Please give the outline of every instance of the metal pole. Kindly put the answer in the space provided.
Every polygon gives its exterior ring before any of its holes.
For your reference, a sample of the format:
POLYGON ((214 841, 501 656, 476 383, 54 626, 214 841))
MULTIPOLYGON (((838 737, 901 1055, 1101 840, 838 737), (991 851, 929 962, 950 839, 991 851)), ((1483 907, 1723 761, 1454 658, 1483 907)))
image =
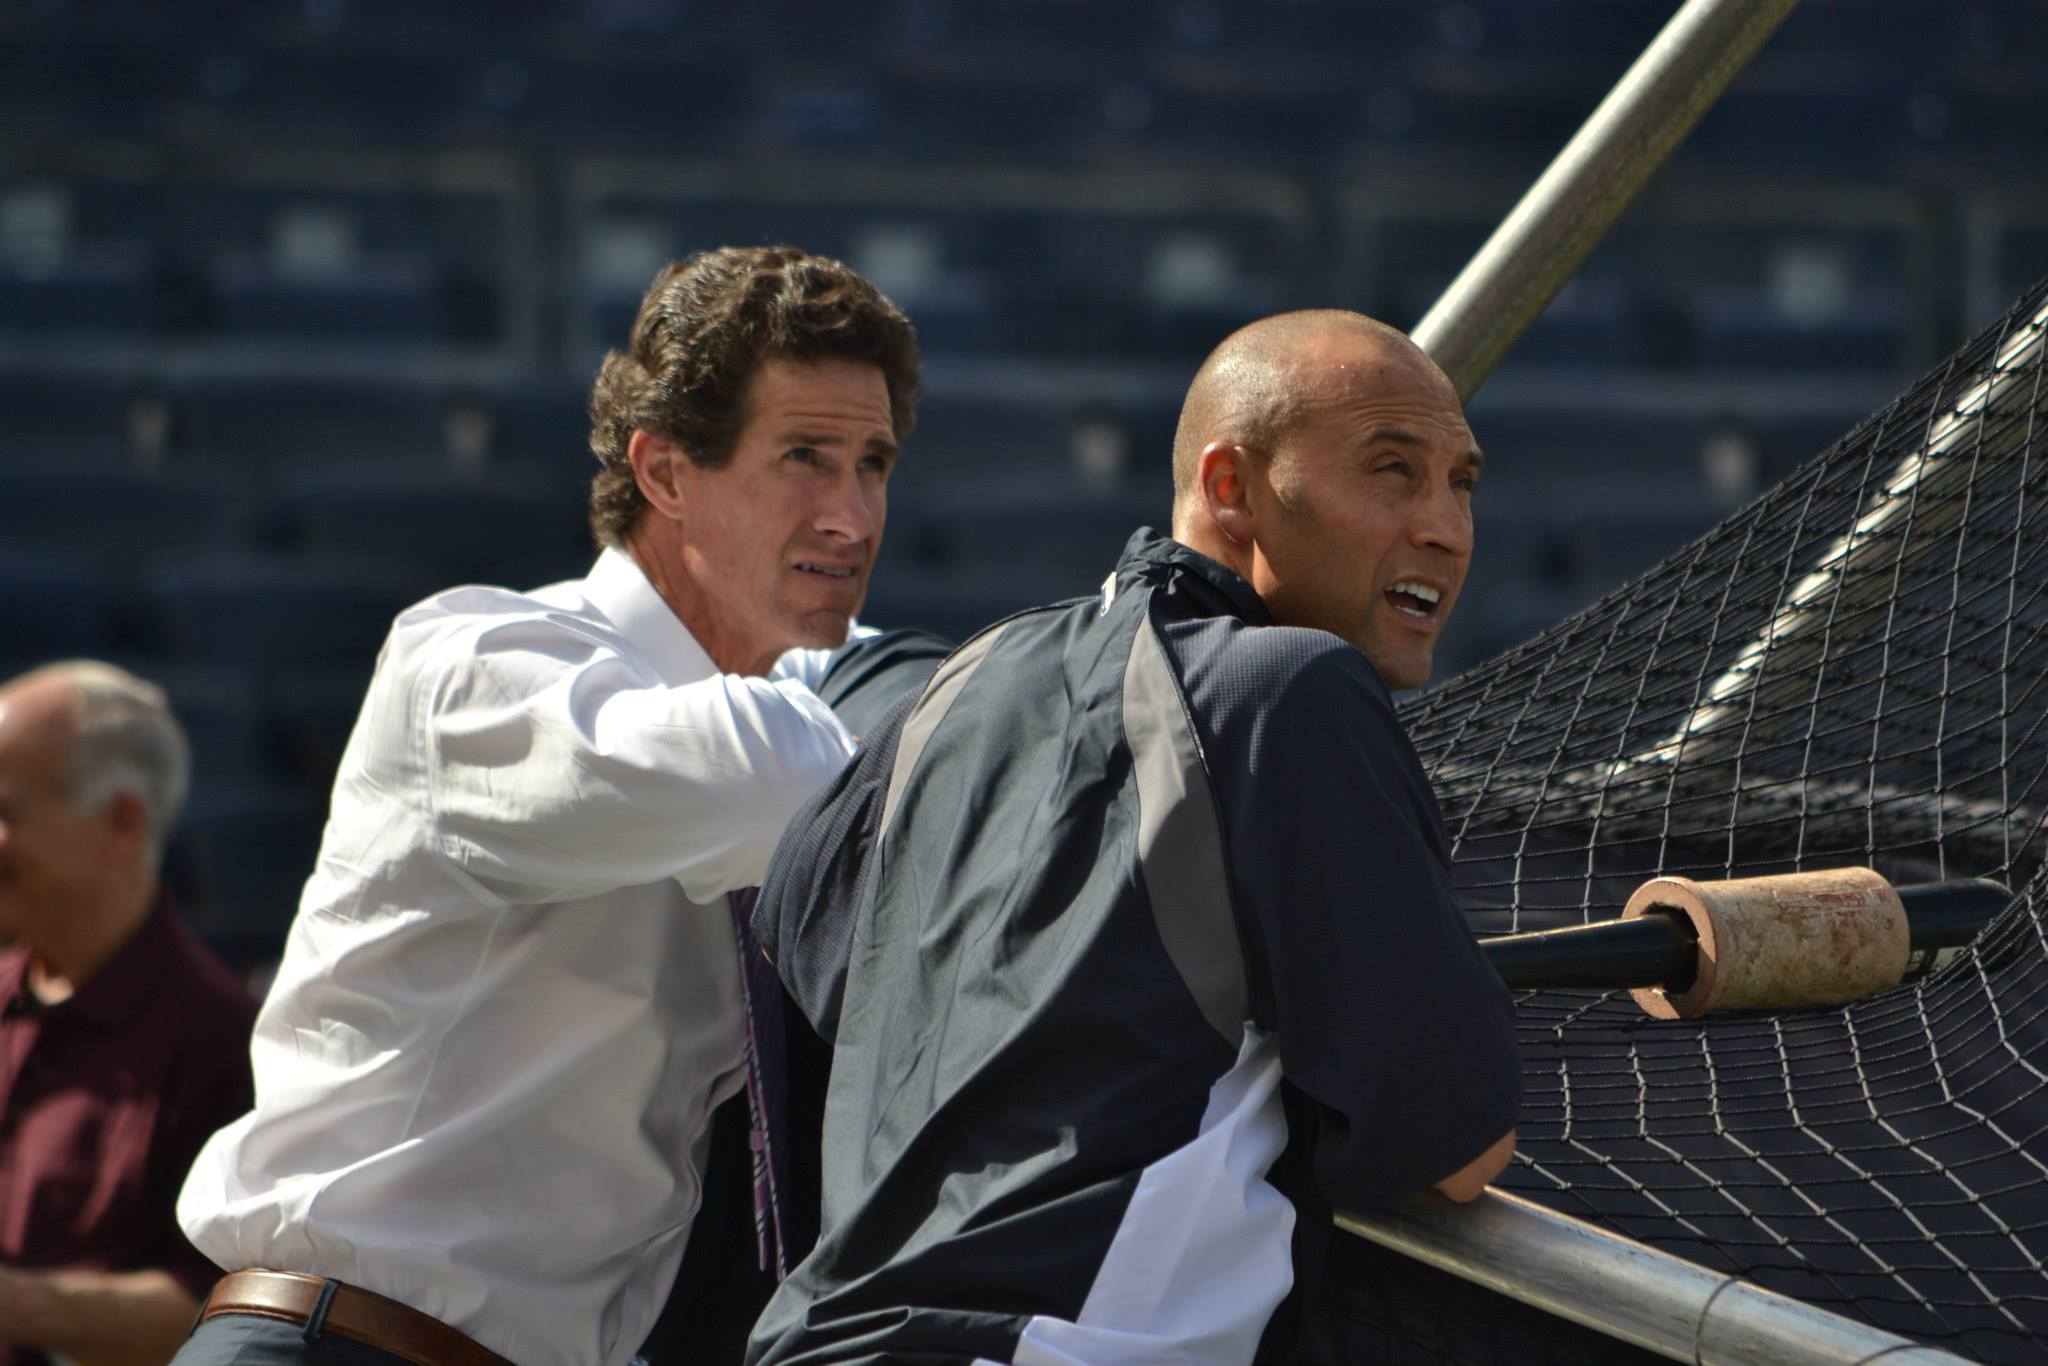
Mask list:
POLYGON ((1967 1360, 1683 1260, 1518 1197, 1490 1189, 1468 1206, 1455 1205, 1439 1196, 1424 1196, 1394 1210, 1367 1215, 1339 1213, 1339 1228, 1528 1304, 1667 1357, 1704 1366, 1852 1366, 1881 1358, 1885 1366, 1967 1366, 1967 1360))
POLYGON ((1794 0, 1687 0, 1412 332, 1413 338, 1449 374, 1462 398, 1468 399, 1594 248, 1644 185, 1798 2, 1794 0))

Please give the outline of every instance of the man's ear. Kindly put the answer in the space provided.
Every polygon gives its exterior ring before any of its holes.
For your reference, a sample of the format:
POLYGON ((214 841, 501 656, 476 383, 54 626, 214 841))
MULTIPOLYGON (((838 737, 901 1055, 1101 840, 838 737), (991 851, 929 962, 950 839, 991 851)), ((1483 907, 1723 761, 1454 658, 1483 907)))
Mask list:
POLYGON ((1238 545, 1248 545, 1253 539, 1254 527, 1249 502, 1250 454, 1241 446, 1228 440, 1217 440, 1205 445, 1198 458, 1198 488, 1209 519, 1226 538, 1238 545))
POLYGON ((108 802, 106 813, 108 828, 122 848, 140 851, 147 843, 149 822, 147 809, 142 797, 133 790, 117 789, 108 802))
POLYGON ((656 514, 670 521, 681 521, 685 511, 685 496, 682 476, 688 457, 673 441, 642 429, 635 429, 629 441, 627 454, 638 488, 656 514))

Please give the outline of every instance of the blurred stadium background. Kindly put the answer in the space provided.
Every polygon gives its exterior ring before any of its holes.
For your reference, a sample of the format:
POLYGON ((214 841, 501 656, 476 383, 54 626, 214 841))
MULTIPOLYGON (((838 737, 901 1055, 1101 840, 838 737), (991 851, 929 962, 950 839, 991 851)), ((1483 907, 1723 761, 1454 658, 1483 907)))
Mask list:
MULTIPOLYGON (((109 656, 167 684, 196 744, 197 784, 172 867, 188 916, 231 955, 255 963, 281 939, 315 848, 331 773, 391 612, 431 588, 470 578, 533 585, 585 567, 583 388, 663 260, 718 243, 788 240, 850 260, 912 314, 927 356, 926 404, 899 478, 870 620, 964 632, 1026 602, 1090 590, 1132 526, 1163 517, 1168 439, 1181 390, 1205 351, 1239 322, 1284 307, 1337 303, 1411 326, 1672 10, 1645 0, 874 0, 869 3, 435 0, 9 0, 0 10, 0 676, 60 655, 109 656)), ((2048 3, 2038 0, 1806 0, 1485 388, 1471 418, 1491 456, 1474 574, 1439 661, 1444 677, 1534 633, 1657 561, 1829 443, 2048 271, 2048 3)))

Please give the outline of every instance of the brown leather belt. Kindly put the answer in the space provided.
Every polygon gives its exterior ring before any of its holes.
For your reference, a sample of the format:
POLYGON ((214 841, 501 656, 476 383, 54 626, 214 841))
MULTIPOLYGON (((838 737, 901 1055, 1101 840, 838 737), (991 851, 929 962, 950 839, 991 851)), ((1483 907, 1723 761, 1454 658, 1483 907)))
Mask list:
POLYGON ((510 1362, 439 1320, 399 1302, 361 1288, 301 1273, 246 1269, 227 1275, 216 1284, 199 1314, 198 1322, 222 1314, 257 1315, 305 1325, 321 1314, 320 1330, 369 1345, 421 1366, 513 1366, 510 1362))

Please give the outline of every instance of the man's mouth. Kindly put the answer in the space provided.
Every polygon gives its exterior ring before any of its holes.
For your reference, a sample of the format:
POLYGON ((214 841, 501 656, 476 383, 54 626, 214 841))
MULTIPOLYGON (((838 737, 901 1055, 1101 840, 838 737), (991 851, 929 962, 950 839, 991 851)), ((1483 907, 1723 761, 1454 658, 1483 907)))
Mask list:
POLYGON ((850 580, 856 577, 858 571, 856 566, 846 565, 831 565, 813 562, 799 562, 795 567, 800 571, 839 580, 850 580))
POLYGON ((1438 614, 1441 596, 1438 590, 1428 585, 1413 581, 1399 581, 1385 590, 1383 596, 1395 610, 1405 616, 1422 621, 1433 621, 1438 614))

